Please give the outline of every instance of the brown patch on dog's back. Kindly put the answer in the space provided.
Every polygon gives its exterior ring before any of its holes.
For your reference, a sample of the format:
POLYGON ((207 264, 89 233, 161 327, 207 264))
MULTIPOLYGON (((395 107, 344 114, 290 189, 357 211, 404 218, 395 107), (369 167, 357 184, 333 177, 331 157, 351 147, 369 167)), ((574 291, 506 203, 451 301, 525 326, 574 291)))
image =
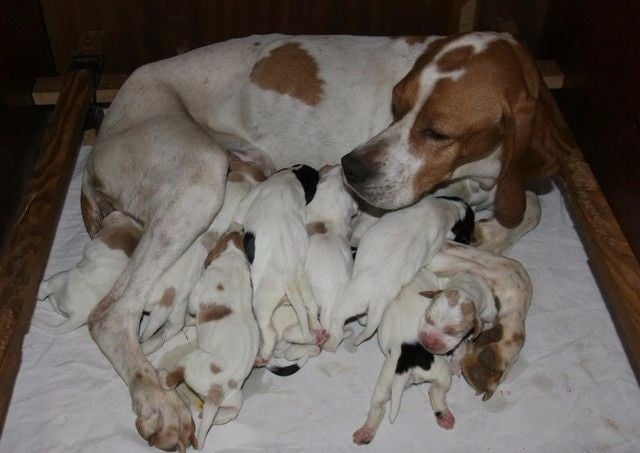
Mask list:
POLYGON ((227 248, 230 242, 237 247, 240 251, 244 249, 243 240, 243 233, 236 231, 232 231, 224 234, 220 237, 214 246, 209 253, 205 260, 205 268, 209 266, 211 262, 218 258, 227 248))
POLYGON ((442 293, 442 291, 441 290, 437 290, 433 291, 429 290, 430 291, 421 291, 419 294, 424 297, 432 299, 436 298, 438 295, 442 293))
POLYGON ((211 304, 200 304, 200 310, 198 315, 197 323, 203 323, 222 319, 232 313, 232 310, 226 305, 213 303, 211 304))
POLYGON ((238 382, 232 379, 228 381, 228 386, 230 389, 234 389, 238 387, 238 382))
POLYGON ((212 373, 217 374, 221 372, 222 370, 215 362, 211 362, 210 365, 210 369, 212 373))
POLYGON ((327 229, 325 224, 323 223, 325 222, 314 222, 306 225, 306 229, 308 236, 312 236, 316 234, 323 234, 327 233, 327 229))
POLYGON ((165 385, 169 388, 175 388, 180 382, 184 380, 184 371, 185 371, 184 367, 177 367, 172 370, 166 375, 165 380, 165 385))
POLYGON ((487 330, 482 332, 474 342, 477 347, 483 347, 491 343, 494 343, 502 339, 503 335, 503 329, 500 324, 496 324, 496 325, 487 330))
POLYGON ((158 302, 159 305, 163 307, 171 307, 173 304, 175 299, 176 291, 174 287, 166 288, 162 295, 158 302))
POLYGON ((317 105, 322 99, 324 81, 318 77, 319 68, 315 59, 297 42, 291 42, 271 50, 270 54, 256 62, 250 75, 250 80, 263 89, 273 91, 293 97, 311 106, 317 105))

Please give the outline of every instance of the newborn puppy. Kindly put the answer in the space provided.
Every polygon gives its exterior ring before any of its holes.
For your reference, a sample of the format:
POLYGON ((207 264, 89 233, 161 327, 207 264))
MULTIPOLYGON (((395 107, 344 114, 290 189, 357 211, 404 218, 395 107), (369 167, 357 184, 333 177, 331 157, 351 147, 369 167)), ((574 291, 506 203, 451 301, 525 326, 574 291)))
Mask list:
POLYGON ((435 298, 425 312, 421 321, 419 339, 423 347, 434 354, 445 354, 457 347, 466 336, 473 330, 474 339, 482 331, 485 323, 493 322, 497 312, 493 295, 486 281, 480 277, 466 272, 462 272, 451 277, 443 291, 426 292, 425 296, 435 298))
POLYGON ((357 212, 357 205, 354 199, 345 189, 341 166, 337 165, 332 167, 327 166, 320 170, 320 177, 315 197, 307 206, 305 212, 306 225, 309 236, 309 247, 305 269, 314 296, 320 311, 320 323, 323 329, 330 329, 330 316, 336 301, 338 293, 348 282, 351 277, 353 265, 353 259, 349 242, 352 231, 352 220, 357 212))
POLYGON ((189 294, 196 282, 200 278, 207 253, 211 252, 217 238, 229 228, 240 204, 253 187, 266 179, 264 174, 256 163, 237 160, 231 160, 225 188, 225 196, 223 204, 220 210, 205 233, 201 235, 172 268, 165 273, 156 286, 147 308, 150 312, 148 324, 140 336, 143 350, 146 354, 150 354, 162 346, 166 341, 174 336, 184 327, 186 307, 189 294))
POLYGON ((113 211, 103 219, 103 227, 85 247, 81 261, 71 270, 61 272, 42 282, 38 295, 39 300, 48 298, 55 310, 68 317, 66 321, 56 326, 37 319, 32 320, 35 326, 51 334, 65 334, 85 324, 90 313, 100 300, 105 297, 126 266, 141 237, 142 229, 136 221, 121 212, 113 211))
POLYGON ((386 402, 391 400, 389 420, 393 424, 398 413, 404 389, 413 384, 430 382, 429 397, 438 425, 446 429, 452 429, 456 420, 446 405, 446 396, 451 384, 451 374, 449 360, 443 356, 435 355, 423 349, 418 340, 418 331, 420 320, 432 300, 424 296, 424 292, 438 288, 438 279, 429 269, 423 268, 412 281, 406 285, 389 305, 385 312, 378 331, 378 340, 380 347, 386 358, 372 395, 370 408, 365 424, 353 433, 353 442, 357 444, 367 444, 372 441, 384 415, 386 402))
POLYGON ((204 402, 201 421, 197 431, 197 448, 202 448, 208 431, 213 423, 222 424, 234 419, 240 410, 243 400, 241 387, 251 370, 258 350, 259 340, 259 331, 252 312, 250 270, 243 248, 243 234, 233 227, 221 237, 217 245, 219 253, 214 256, 189 297, 189 311, 196 315, 197 348, 179 358, 172 370, 161 372, 161 378, 166 388, 172 389, 183 380, 199 395, 204 402))
POLYGON ((315 193, 319 177, 316 170, 304 165, 281 170, 253 189, 244 201, 239 216, 239 221, 244 225, 245 233, 244 244, 251 267, 251 278, 253 285, 253 305, 262 340, 259 354, 256 360, 256 366, 265 366, 269 360, 276 344, 277 333, 272 321, 273 311, 287 298, 296 313, 303 337, 308 344, 321 343, 327 338, 319 325, 317 314, 318 309, 307 278, 304 272, 309 240, 303 219, 304 206, 312 200, 315 193), (310 332, 310 323, 314 333, 313 339, 310 332))
POLYGON ((360 241, 354 265, 352 278, 339 294, 339 300, 331 316, 330 340, 325 344, 325 349, 335 350, 342 339, 343 325, 348 318, 367 313, 366 327, 356 340, 358 345, 374 333, 388 304, 399 293, 401 288, 412 280, 420 268, 427 264, 443 245, 446 239, 460 239, 470 237, 473 230, 473 211, 462 200, 445 198, 426 197, 413 206, 386 214, 382 218, 367 229, 360 241))

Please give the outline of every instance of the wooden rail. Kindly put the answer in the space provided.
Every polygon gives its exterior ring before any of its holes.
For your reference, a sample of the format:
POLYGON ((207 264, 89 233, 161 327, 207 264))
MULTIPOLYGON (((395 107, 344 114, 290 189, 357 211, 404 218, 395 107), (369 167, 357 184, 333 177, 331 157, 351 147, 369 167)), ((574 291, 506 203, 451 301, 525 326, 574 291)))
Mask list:
POLYGON ((59 99, 46 132, 15 223, 10 233, 0 263, 0 435, 3 426, 21 360, 23 339, 28 330, 35 306, 38 287, 44 273, 52 243, 81 140, 83 126, 87 110, 95 94, 95 81, 104 54, 105 42, 102 34, 97 32, 86 32, 82 37, 68 73, 61 88, 59 99))

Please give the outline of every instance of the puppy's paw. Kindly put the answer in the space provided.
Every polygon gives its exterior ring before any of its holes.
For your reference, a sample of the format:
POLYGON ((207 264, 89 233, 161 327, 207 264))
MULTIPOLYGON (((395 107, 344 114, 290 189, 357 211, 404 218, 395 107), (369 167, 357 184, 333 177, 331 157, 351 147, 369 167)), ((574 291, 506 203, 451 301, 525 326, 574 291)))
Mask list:
POLYGON ((317 329, 313 331, 313 335, 314 343, 315 345, 321 347, 328 341, 330 337, 328 331, 325 329, 317 329))
POLYGON ((354 432, 353 437, 353 442, 358 445, 362 445, 369 444, 373 439, 376 433, 374 429, 365 425, 360 428, 354 432))
POLYGON ((452 413, 448 409, 443 411, 435 413, 437 423, 441 427, 447 430, 453 429, 455 423, 455 419, 452 413))
POLYGON ((254 367, 262 367, 266 366, 269 361, 269 359, 261 358, 263 357, 257 356, 254 362, 254 367))
POLYGON ((134 412, 137 416, 135 424, 139 434, 152 446, 165 450, 173 450, 184 451, 191 445, 196 446, 195 431, 195 426, 188 408, 175 391, 167 391, 161 388, 159 384, 149 377, 137 376, 131 384, 131 393, 134 412))

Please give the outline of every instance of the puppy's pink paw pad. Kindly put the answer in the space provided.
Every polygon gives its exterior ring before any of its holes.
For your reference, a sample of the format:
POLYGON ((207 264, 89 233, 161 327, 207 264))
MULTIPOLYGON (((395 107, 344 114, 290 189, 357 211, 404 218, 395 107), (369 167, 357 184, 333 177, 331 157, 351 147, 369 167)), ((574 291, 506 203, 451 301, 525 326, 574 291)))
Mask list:
POLYGON ((315 345, 322 347, 328 340, 330 336, 329 335, 328 331, 324 329, 317 329, 313 331, 315 345))
POLYGON ((375 430, 367 426, 363 426, 353 433, 353 442, 358 445, 369 444, 373 439, 375 435, 375 430))
POLYGON ((268 359, 260 358, 262 357, 257 357, 254 362, 254 366, 257 367, 263 367, 267 365, 268 361, 268 359))
POLYGON ((448 410, 436 413, 436 417, 438 425, 443 428, 449 430, 453 428, 455 423, 455 419, 452 413, 448 410))

